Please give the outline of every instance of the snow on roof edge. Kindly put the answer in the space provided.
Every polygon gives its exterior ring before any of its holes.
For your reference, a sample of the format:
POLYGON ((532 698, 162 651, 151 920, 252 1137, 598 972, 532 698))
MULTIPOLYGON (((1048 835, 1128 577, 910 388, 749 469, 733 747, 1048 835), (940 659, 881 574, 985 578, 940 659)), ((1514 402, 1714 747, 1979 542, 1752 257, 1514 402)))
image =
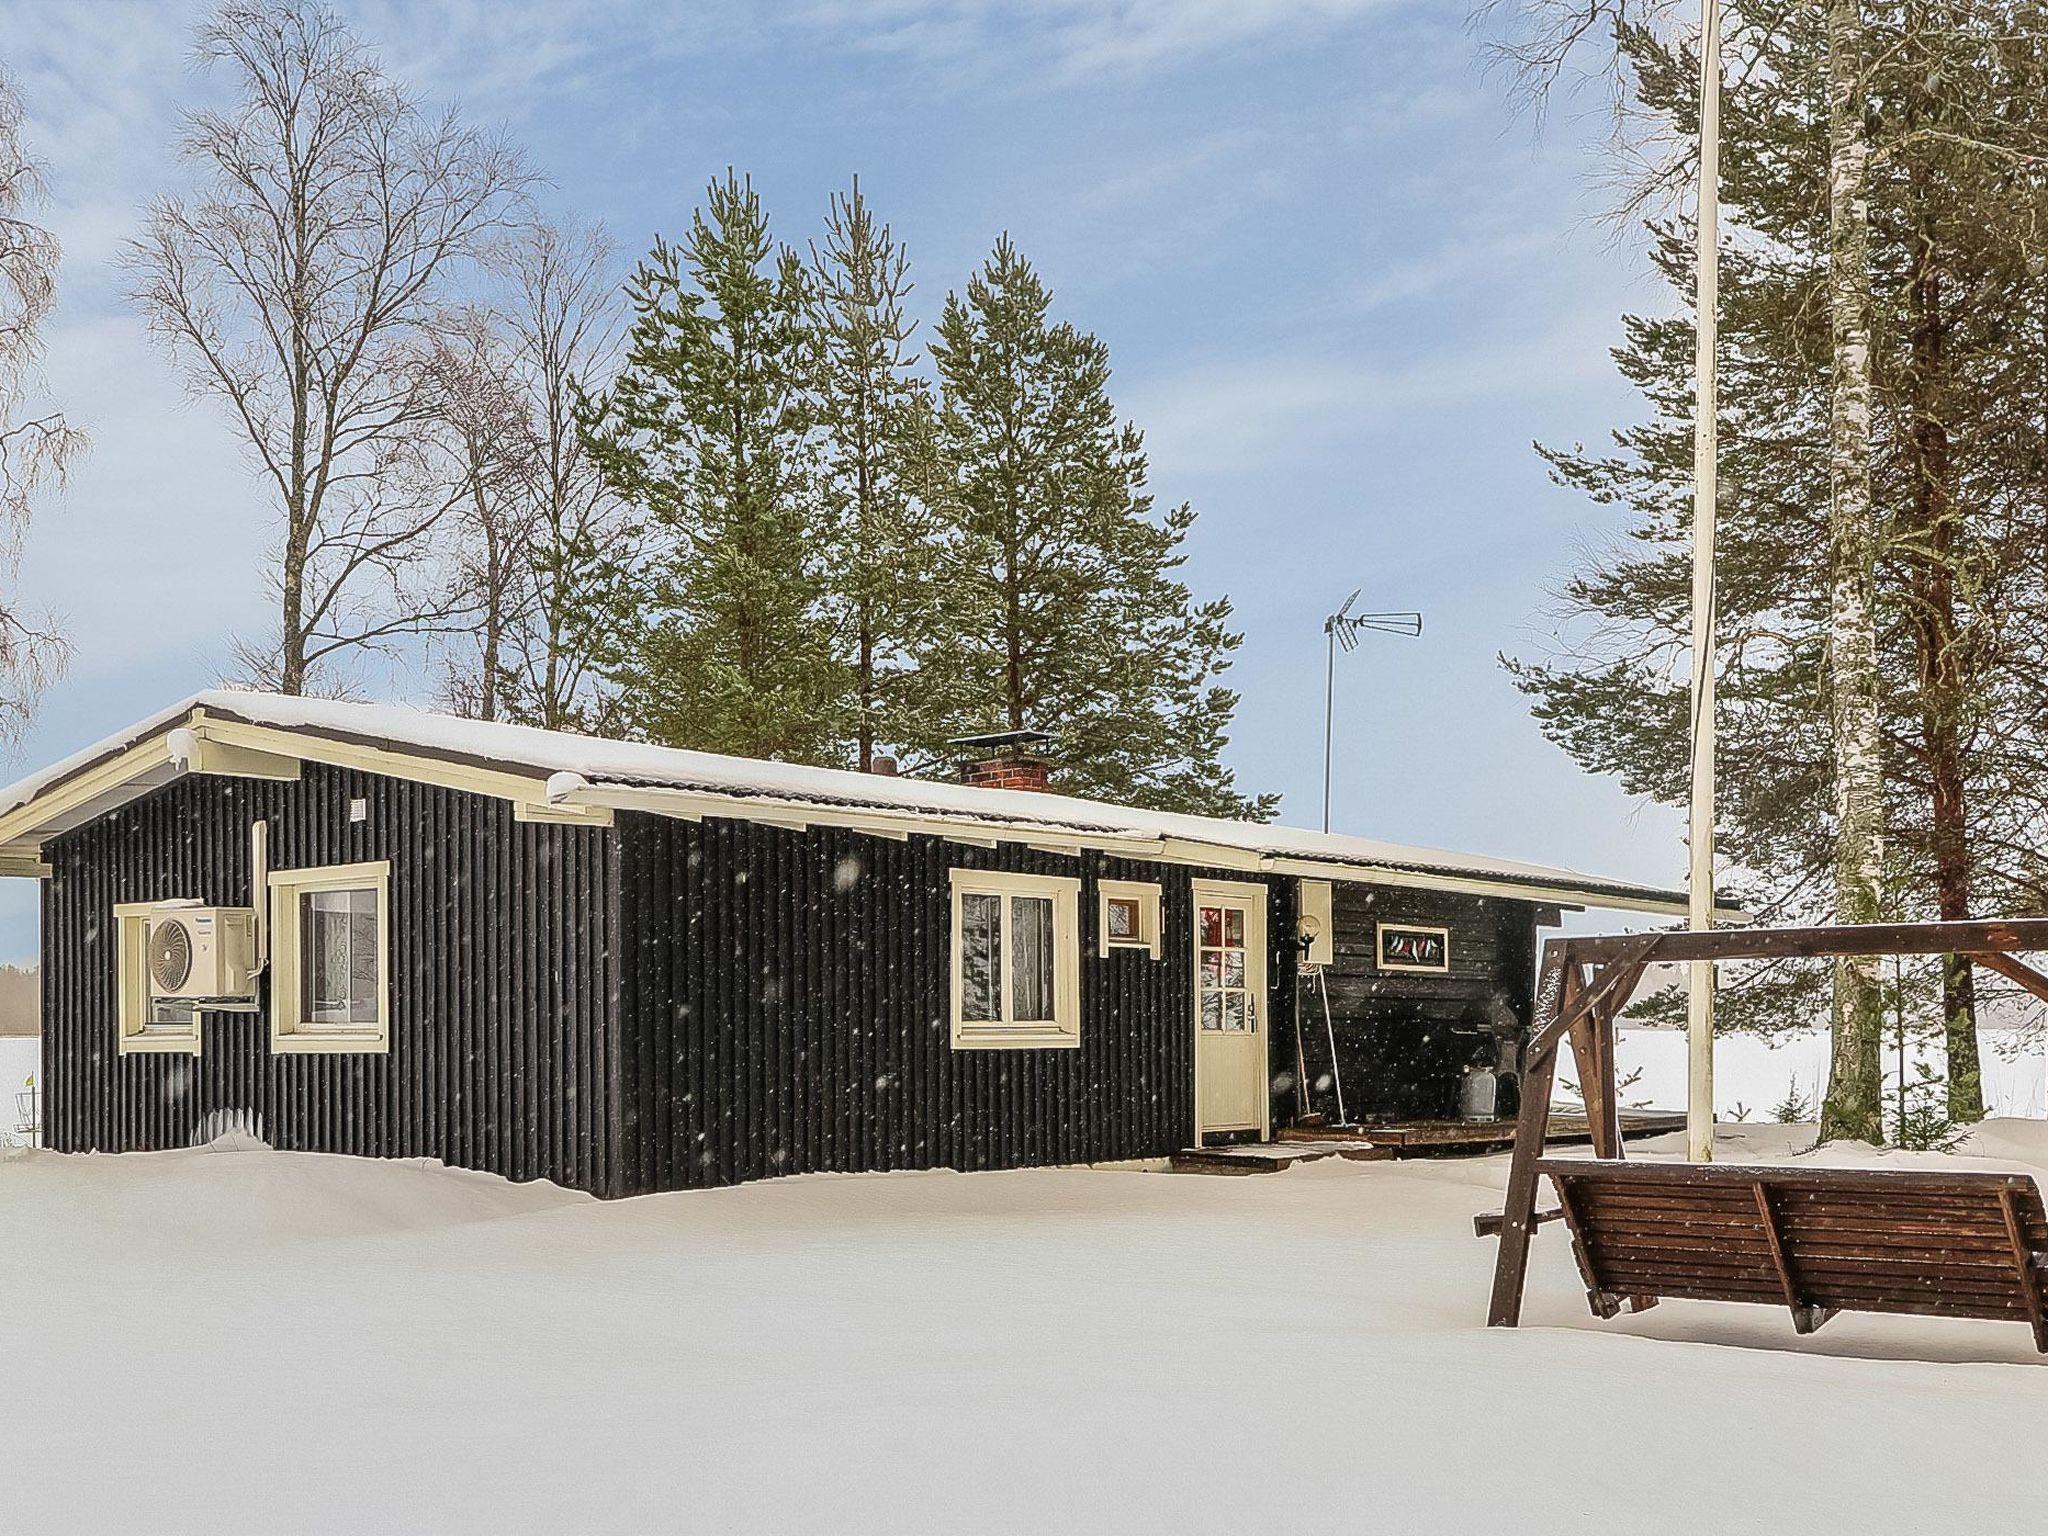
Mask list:
POLYGON ((11 813, 81 772, 176 725, 195 709, 249 724, 335 737, 531 773, 539 779, 574 773, 590 782, 961 818, 1076 833, 1177 839, 1275 858, 1330 862, 1346 866, 1551 888, 1585 895, 1682 905, 1684 892, 1552 866, 1271 824, 1152 811, 1051 793, 995 789, 751 759, 454 717, 408 705, 305 698, 238 690, 208 690, 193 695, 0 790, 0 814, 11 813))

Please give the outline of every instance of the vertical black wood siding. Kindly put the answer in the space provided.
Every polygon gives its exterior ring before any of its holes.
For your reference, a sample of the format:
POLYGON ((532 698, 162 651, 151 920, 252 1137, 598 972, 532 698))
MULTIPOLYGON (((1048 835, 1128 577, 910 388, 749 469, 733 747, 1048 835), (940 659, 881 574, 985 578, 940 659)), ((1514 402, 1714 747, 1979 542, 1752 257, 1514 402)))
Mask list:
POLYGON ((143 1150, 186 1145, 212 1114, 252 1114, 271 1144, 290 1149, 438 1158, 452 1164, 610 1193, 618 1125, 611 934, 615 915, 612 834, 605 829, 516 821, 508 803, 407 781, 307 764, 297 784, 195 775, 51 842, 43 898, 43 1006, 46 1143, 61 1150, 143 1150), (266 819, 272 869, 390 860, 390 1053, 271 1055, 266 1014, 206 1013, 201 1055, 117 1054, 114 904, 185 897, 222 905, 249 905, 249 824, 266 819), (363 822, 348 819, 353 798, 367 802, 363 822))
MULTIPOLYGON (((1456 1112, 1460 1078, 1468 1061, 1495 1061, 1494 1038, 1515 1037, 1528 1028, 1537 948, 1536 905, 1527 902, 1441 891, 1344 883, 1333 889, 1332 916, 1334 959, 1325 971, 1347 1106, 1354 1119, 1448 1116, 1456 1112), (1449 973, 1442 975, 1379 971, 1375 932, 1380 922, 1415 924, 1449 929, 1449 973)), ((1330 1056, 1318 995, 1311 1001, 1307 1032, 1311 1079, 1325 1077, 1330 1056)), ((1326 1084, 1318 1095, 1317 1107, 1334 1113, 1335 1091, 1326 1084)))
MULTIPOLYGON (((1254 875, 1007 847, 991 850, 921 836, 900 841, 823 828, 800 832, 725 820, 694 823, 622 814, 619 824, 623 924, 622 1041, 628 1068, 623 1185, 641 1191, 814 1171, 949 1167, 967 1170, 1164 1156, 1189 1144, 1193 1128, 1191 875, 1260 882, 1254 875), (953 1050, 950 1040, 950 868, 981 868, 1080 877, 1082 1040, 1077 1049, 953 1050), (1098 950, 1096 879, 1148 880, 1162 885, 1163 951, 1098 950)), ((1274 880, 1282 898, 1268 909, 1276 1017, 1269 1035, 1276 1072, 1293 1061, 1291 881, 1274 880)), ((1276 1082, 1276 1120, 1285 1118, 1293 1081, 1276 1082)))
MULTIPOLYGON (((60 1150, 136 1150, 187 1145, 210 1116, 245 1113, 280 1148, 422 1157, 614 1195, 820 1170, 980 1169, 1163 1156, 1188 1145, 1193 1129, 1192 877, 1267 885, 1274 1125, 1294 1118, 1297 1001, 1315 1107, 1332 1108, 1320 1003, 1297 987, 1294 880, 1156 863, 712 819, 699 824, 622 812, 615 830, 516 821, 508 804, 421 784, 308 764, 298 784, 193 776, 50 842, 43 899, 46 1138, 60 1150), (201 1056, 117 1054, 114 904, 187 897, 221 905, 248 905, 248 825, 267 820, 273 869, 391 861, 390 1054, 272 1056, 265 1015, 206 1014, 201 1056), (950 1040, 950 868, 994 869, 1080 877, 1082 1029, 1079 1049, 953 1050, 950 1040), (1098 949, 1098 879, 1148 880, 1162 886, 1163 953, 1098 949)), ((1350 1107, 1355 1113, 1441 1112, 1479 1020, 1525 1028, 1534 960, 1534 908, 1526 903, 1339 884, 1334 907, 1337 962, 1328 972, 1350 1107), (1380 976, 1372 966, 1373 921, 1437 922, 1452 929, 1451 977, 1380 976)))

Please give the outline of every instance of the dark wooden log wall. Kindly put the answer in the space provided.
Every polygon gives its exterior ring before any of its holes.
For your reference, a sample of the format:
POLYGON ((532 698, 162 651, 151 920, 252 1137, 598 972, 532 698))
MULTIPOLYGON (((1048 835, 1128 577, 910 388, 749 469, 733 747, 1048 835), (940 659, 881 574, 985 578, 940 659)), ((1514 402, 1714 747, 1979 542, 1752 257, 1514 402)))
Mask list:
MULTIPOLYGON (((1528 1028, 1536 958, 1536 905, 1515 900, 1400 887, 1339 883, 1332 890, 1333 963, 1325 969, 1347 1107, 1354 1119, 1432 1118, 1456 1113, 1459 1081, 1467 1061, 1492 1058, 1489 1035, 1518 1034, 1528 1028), (1376 927, 1379 922, 1408 923, 1450 930, 1450 971, 1445 976, 1381 971, 1376 966, 1376 927)), ((1320 1083, 1315 1106, 1334 1115, 1336 1094, 1326 1078, 1329 1050, 1324 1038, 1319 995, 1303 992, 1310 1078, 1320 1083)))
MULTIPOLYGON (((723 1183, 784 1173, 946 1167, 970 1170, 1164 1156, 1189 1145, 1193 1128, 1191 875, 1257 880, 1239 873, 1008 848, 986 849, 920 836, 901 841, 824 828, 801 832, 726 820, 693 823, 623 814, 619 820, 623 935, 622 1044, 627 1064, 622 1187, 638 1191, 723 1183), (950 1041, 950 867, 1081 876, 1082 1040, 1079 1049, 953 1050, 950 1041), (1098 954, 1096 878, 1151 880, 1162 885, 1162 956, 1127 949, 1098 954)), ((1275 1063, 1293 1062, 1292 881, 1277 880, 1269 922, 1276 1017, 1269 1038, 1275 1063)), ((1290 1082, 1276 1082, 1276 1121, 1285 1118, 1290 1082)))
MULTIPOLYGON (((618 1195, 807 1171, 942 1167, 974 1169, 1164 1156, 1187 1145, 1193 1131, 1191 877, 1259 881, 1241 872, 853 833, 621 814, 616 831, 517 821, 502 801, 310 764, 298 784, 194 776, 50 843, 43 897, 46 1136, 60 1150, 139 1150, 187 1145, 211 1116, 248 1113, 280 1148, 417 1157, 618 1195), (391 1053, 272 1056, 265 1015, 207 1014, 202 1055, 117 1055, 114 904, 185 897, 226 905, 248 904, 248 824, 268 820, 273 868, 392 861, 391 1053), (949 868, 993 868, 1081 877, 1083 1043, 1078 1050, 952 1050, 949 1026, 949 868), (1097 950, 1096 879, 1156 880, 1163 890, 1163 955, 1097 950)), ((1334 902, 1336 962, 1327 973, 1353 1115, 1443 1113, 1482 1027, 1526 1028, 1536 909, 1527 903, 1339 883, 1334 902), (1383 918, 1451 928, 1451 976, 1380 975, 1373 966, 1373 923, 1383 918)), ((1274 1125, 1293 1119, 1296 1001, 1305 1000, 1310 1080, 1328 1077, 1319 1003, 1296 988, 1295 881, 1268 878, 1274 1125)))
POLYGON ((508 803, 407 781, 308 765, 297 784, 192 776, 51 842, 43 898, 44 1089, 47 1144, 63 1150, 138 1150, 185 1146, 213 1114, 251 1114, 278 1148, 418 1157, 609 1193, 614 1173, 618 1060, 613 1049, 611 832, 516 820, 508 803), (391 1051, 384 1055, 271 1055, 266 1015, 206 1014, 202 1055, 116 1054, 114 904, 187 897, 224 905, 250 905, 248 827, 267 819, 273 869, 391 860, 391 1051), (350 800, 366 801, 367 818, 351 823, 350 800))

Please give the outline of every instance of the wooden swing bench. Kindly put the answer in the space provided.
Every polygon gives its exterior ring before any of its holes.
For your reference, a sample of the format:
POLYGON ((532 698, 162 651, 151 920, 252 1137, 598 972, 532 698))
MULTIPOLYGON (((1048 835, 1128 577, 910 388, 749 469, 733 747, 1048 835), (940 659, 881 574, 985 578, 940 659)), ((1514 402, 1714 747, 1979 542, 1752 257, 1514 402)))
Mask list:
POLYGON ((1474 1220, 1477 1232, 1501 1239, 1488 1324, 1511 1327, 1519 1321, 1530 1237, 1544 1223, 1563 1221, 1594 1313, 1603 1318, 1645 1309, 1661 1298, 1749 1302, 1787 1307, 1797 1333, 1811 1333, 1839 1311, 1857 1311, 2026 1322, 2040 1351, 2048 1354, 2048 1215, 2033 1177, 1999 1172, 1623 1161, 1614 1072, 1614 1022, 1649 962, 1878 954, 1963 954, 2048 1000, 2048 979, 2008 952, 2048 948, 2048 920, 1689 932, 1553 940, 1546 944, 1536 1019, 1524 1054, 1523 1093, 1505 1210, 1474 1220), (1594 1158, 1542 1156, 1558 1046, 1571 1042, 1594 1131, 1594 1158), (1558 1194, 1556 1208, 1536 1210, 1537 1184, 1546 1178, 1558 1194))

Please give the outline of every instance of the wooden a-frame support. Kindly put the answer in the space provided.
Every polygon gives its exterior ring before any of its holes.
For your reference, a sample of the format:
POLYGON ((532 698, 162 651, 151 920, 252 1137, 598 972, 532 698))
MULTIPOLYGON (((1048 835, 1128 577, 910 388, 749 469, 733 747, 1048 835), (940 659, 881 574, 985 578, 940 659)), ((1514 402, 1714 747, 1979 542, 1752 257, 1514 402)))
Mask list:
MULTIPOLYGON (((1525 1290, 1530 1240, 1539 1224, 1561 1215, 1569 1225, 1573 1218, 1568 1201, 1559 1212, 1537 1213, 1538 1162, 1544 1150, 1560 1045, 1570 1041, 1597 1159, 1619 1159, 1623 1155, 1615 1068, 1616 1020, 1650 962, 1887 955, 1961 954, 2048 1002, 2048 976, 2014 957, 2013 952, 2048 951, 2048 918, 1769 929, 1733 929, 1557 938, 1545 943, 1531 1031, 1523 1053, 1520 1103, 1504 1208, 1498 1218, 1480 1217, 1474 1227, 1500 1239, 1488 1316, 1488 1326, 1517 1326, 1525 1290)), ((1819 1326, 1827 1316, 1800 1299, 1780 1258, 1787 1303, 1800 1333, 1819 1326)), ((2048 1342, 2048 1301, 2034 1288, 2028 1294, 2038 1338, 2048 1342)), ((1594 1296, 1601 1311, 1653 1304, 1653 1299, 1594 1296)), ((1768 1231, 1775 1229, 1766 1198, 1759 1192, 1768 1231)))

